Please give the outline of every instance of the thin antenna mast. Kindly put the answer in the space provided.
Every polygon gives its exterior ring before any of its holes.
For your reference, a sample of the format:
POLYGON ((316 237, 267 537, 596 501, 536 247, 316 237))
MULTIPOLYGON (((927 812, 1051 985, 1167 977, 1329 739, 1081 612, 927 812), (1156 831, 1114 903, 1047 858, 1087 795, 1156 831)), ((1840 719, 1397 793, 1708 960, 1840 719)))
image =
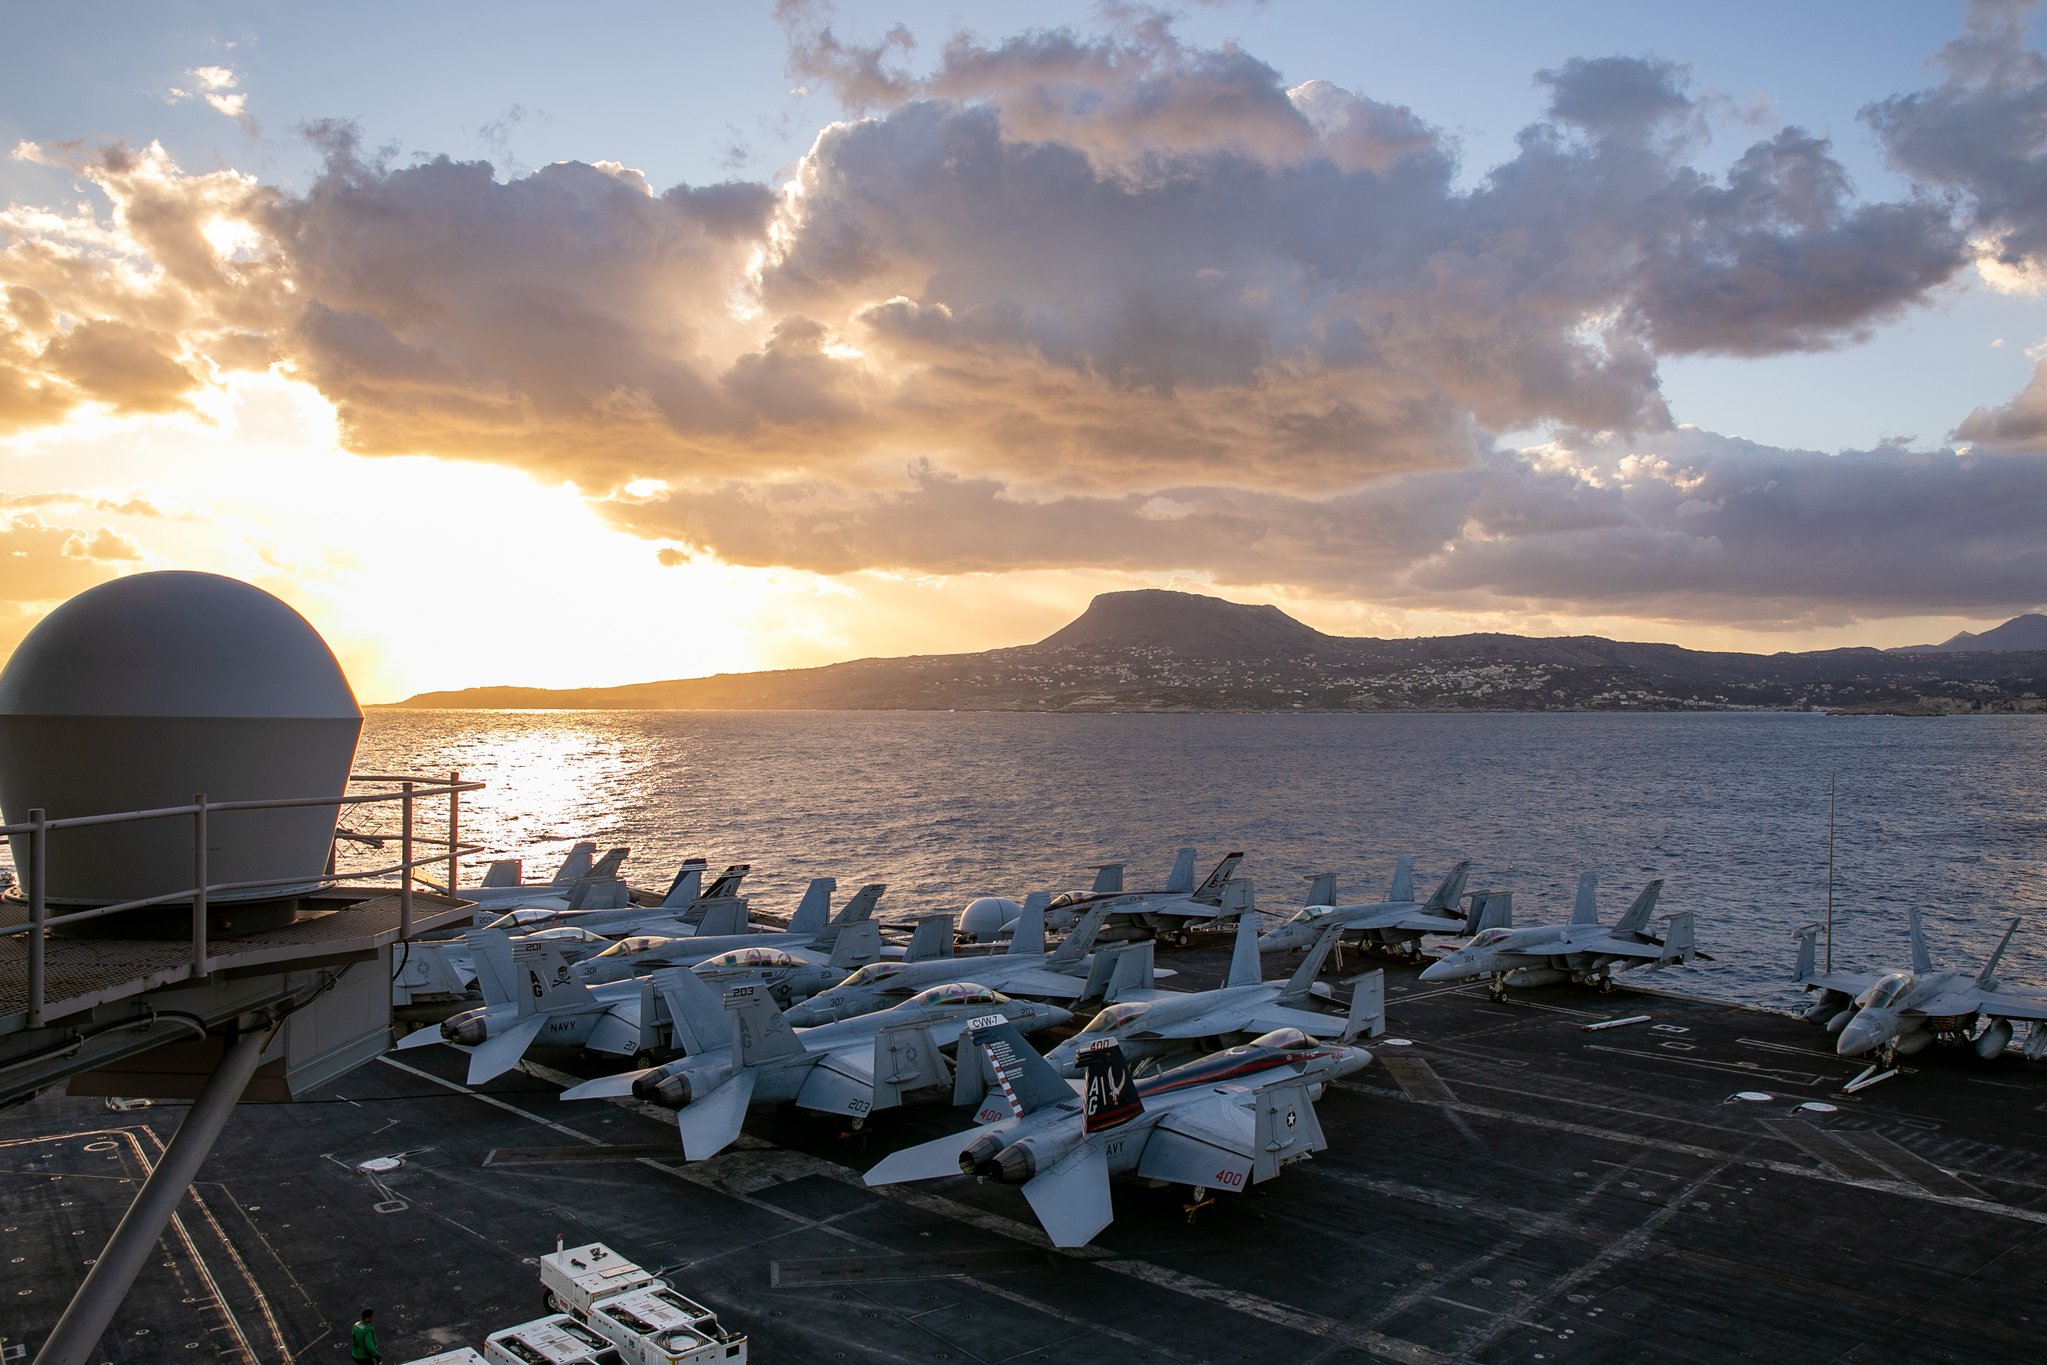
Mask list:
POLYGON ((1829 792, 1829 833, 1827 845, 1826 926, 1825 971, 1831 974, 1831 963, 1833 928, 1834 839, 1835 829, 1835 774, 1830 771, 1829 792))

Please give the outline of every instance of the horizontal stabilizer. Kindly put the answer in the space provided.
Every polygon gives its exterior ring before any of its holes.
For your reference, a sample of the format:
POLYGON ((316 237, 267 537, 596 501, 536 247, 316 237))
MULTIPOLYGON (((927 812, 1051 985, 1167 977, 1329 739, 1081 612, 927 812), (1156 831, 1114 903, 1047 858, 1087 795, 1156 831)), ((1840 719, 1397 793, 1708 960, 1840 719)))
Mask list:
POLYGON ((396 1044, 394 1050, 410 1050, 445 1042, 443 1035, 438 1027, 430 1025, 419 1028, 408 1034, 396 1044))
POLYGON ((660 1068, 644 1068, 594 1078, 562 1091, 558 1098, 564 1101, 623 1097, 632 1095, 634 1083, 641 1077, 650 1074, 660 1068))
POLYGON ((963 1133, 948 1135, 894 1153, 867 1171, 863 1178, 868 1186, 880 1186, 960 1175, 960 1154, 978 1134, 970 1130, 963 1133))
POLYGON ((1102 1139, 1096 1137, 1086 1141, 1023 1185, 1024 1195, 1055 1247, 1083 1247, 1113 1219, 1108 1166, 1102 1139))
POLYGON ((678 1111, 677 1120, 686 1158, 692 1161, 704 1160, 716 1155, 737 1138, 752 1097, 757 1073, 747 1068, 738 1072, 723 1084, 678 1111))
POLYGON ((490 1037, 471 1050, 466 1083, 473 1086, 489 1080, 514 1068, 547 1022, 546 1015, 532 1014, 520 1018, 501 1035, 490 1037))

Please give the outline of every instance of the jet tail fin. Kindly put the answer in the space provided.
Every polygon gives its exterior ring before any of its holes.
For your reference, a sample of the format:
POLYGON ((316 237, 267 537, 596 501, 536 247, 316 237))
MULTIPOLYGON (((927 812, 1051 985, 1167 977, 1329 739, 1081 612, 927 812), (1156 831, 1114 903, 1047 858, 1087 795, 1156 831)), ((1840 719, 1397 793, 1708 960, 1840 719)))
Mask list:
POLYGON ((1596 901, 1597 873, 1587 872, 1580 876, 1570 922, 1574 924, 1593 924, 1598 922, 1596 901))
POLYGON ((692 971, 684 968, 664 968, 652 974, 652 983, 668 1011, 677 1049, 691 1056, 726 1045, 729 1041, 729 1024, 716 992, 692 971))
POLYGON ((1188 846, 1177 851, 1173 866, 1164 887, 1165 892, 1172 894, 1190 894, 1195 888, 1193 868, 1196 850, 1188 846))
POLYGON ((1425 905, 1424 910, 1431 913, 1453 916, 1458 913, 1457 908, 1463 898, 1464 890, 1471 864, 1469 860, 1461 860, 1455 865, 1425 905))
POLYGON ((529 939, 510 944, 512 972, 520 1014, 542 1012, 589 1000, 589 989, 573 976, 567 961, 554 941, 545 939, 529 939))
POLYGON ((475 930, 464 936, 464 942, 469 946, 473 964, 477 972, 478 989, 487 1005, 515 1004, 518 999, 517 982, 512 969, 512 956, 508 937, 503 930, 475 930))
POLYGON ((1012 929, 1012 937, 1006 951, 1007 955, 1043 954, 1044 950, 1046 910, 1050 900, 1049 893, 1035 890, 1027 895, 1012 929))
POLYGON ((835 930, 828 963, 832 967, 849 973, 857 968, 881 959, 881 946, 879 925, 869 920, 846 925, 835 930))
POLYGON ((659 903, 659 908, 675 910, 685 908, 694 903, 700 893, 703 875, 707 867, 706 859, 693 857, 684 860, 659 903))
POLYGON ((514 887, 519 885, 523 870, 522 860, 518 858, 492 860, 482 878, 476 885, 480 888, 514 887))
POLYGON ((1224 857, 1201 884, 1191 893, 1193 899, 1213 904, 1219 901, 1223 890, 1245 856, 1242 851, 1232 851, 1224 857))
POLYGON ((1658 967, 1685 963, 1698 953, 1695 938, 1693 912, 1688 910, 1672 916, 1662 946, 1663 950, 1654 964, 1658 967))
POLYGON ((1078 1051, 1075 1056, 1083 1075, 1084 1131, 1089 1135, 1133 1121, 1143 1113, 1142 1099, 1118 1042, 1112 1038, 1105 1038, 1078 1051))
POLYGON ((1413 855, 1400 855, 1396 860, 1396 866, 1388 898, 1391 903, 1411 903, 1413 899, 1413 855))
POLYGON ((1075 965, 1086 957, 1110 911, 1110 904, 1104 903, 1093 907, 1088 912, 1046 960, 1046 965, 1057 968, 1075 965))
POLYGON ((729 865, 703 892, 702 896, 706 899, 713 899, 723 897, 735 897, 739 895, 742 881, 751 870, 750 864, 729 865))
POLYGON ((809 882, 796 910, 792 914, 786 925, 786 933, 814 934, 822 930, 828 922, 830 897, 836 888, 836 878, 820 877, 809 882))
POLYGON ((1343 931, 1343 925, 1331 924, 1322 928, 1314 942, 1304 955, 1278 996, 1277 1003, 1289 1005, 1304 1003, 1310 996, 1317 977, 1343 931))
MULTIPOLYGON (((1257 944, 1258 918, 1253 914, 1239 913, 1231 963, 1223 984, 1225 988, 1258 984, 1261 979, 1260 955, 1257 944)), ((1237 886, 1233 885, 1228 890, 1235 893, 1237 886)))
POLYGON ((1104 1002, 1112 1004, 1136 992, 1153 990, 1155 986, 1155 945, 1150 939, 1099 955, 1096 961, 1107 961, 1111 964, 1107 983, 1102 996, 1104 1002))
POLYGON ((1376 1038, 1386 1033, 1385 1010, 1385 982, 1383 969, 1375 969, 1356 978, 1352 983, 1352 997, 1343 1032, 1339 1036, 1339 1041, 1348 1044, 1360 1036, 1376 1038))
POLYGON ((2006 950, 2020 922, 2019 917, 2014 916, 2001 940, 1986 962, 1976 979, 1977 988, 1984 990, 1996 990, 1995 970, 2006 950))
POLYGON ((1467 924, 1468 931, 1474 934, 1490 928, 1512 927, 1512 891, 1504 892, 1482 892, 1472 893, 1474 902, 1467 924))
POLYGON ((1096 874, 1090 889, 1090 894, 1117 894, 1122 892, 1124 867, 1123 863, 1109 863, 1097 866, 1093 869, 1096 874))
POLYGON ((967 1045, 978 1049, 983 1055, 1013 1113, 1019 1117, 1052 1105, 1069 1102, 1074 1098, 1072 1089, 1004 1016, 997 1014, 970 1020, 963 1034, 967 1045))
POLYGON ((805 1051, 783 1014, 775 1005, 765 988, 750 985, 735 988, 724 996, 724 1008, 731 1014, 731 1033, 735 1066, 748 1067, 805 1051))
POLYGON ((1325 905, 1333 904, 1335 900, 1337 873, 1321 873, 1309 878, 1311 884, 1303 903, 1308 906, 1325 905))
POLYGON ((1659 878, 1649 882, 1614 927, 1614 934, 1645 934, 1663 886, 1663 880, 1659 878))
POLYGON ((905 1092, 921 1088, 953 1085, 953 1078, 928 1026, 904 1024, 878 1030, 874 1040, 873 1069, 873 1107, 878 1110, 899 1105, 905 1092))
POLYGON ((950 914, 934 914, 918 919, 904 950, 903 962, 917 962, 953 956, 954 920, 950 914))
POLYGON ((880 896, 886 889, 885 884, 869 884, 860 888, 830 921, 811 938, 811 945, 819 950, 830 951, 834 948, 838 937, 850 926, 868 920, 871 916, 880 896))
POLYGON ((1909 933, 1913 971, 1918 972, 1932 971, 1932 965, 1925 941, 1921 912, 1916 902, 1908 904, 1909 933))
POLYGON ((703 902, 703 908, 695 923, 695 935, 706 937, 740 935, 748 932, 748 905, 746 900, 739 898, 721 898, 715 901, 703 902))
POLYGON ((552 879, 553 884, 558 885, 577 880, 590 874, 596 854, 595 841, 578 841, 568 853, 552 879))
POLYGON ((1817 962, 1817 939, 1822 927, 1819 923, 1809 923, 1796 930, 1794 936, 1798 945, 1794 982, 1804 982, 1814 975, 1817 962))

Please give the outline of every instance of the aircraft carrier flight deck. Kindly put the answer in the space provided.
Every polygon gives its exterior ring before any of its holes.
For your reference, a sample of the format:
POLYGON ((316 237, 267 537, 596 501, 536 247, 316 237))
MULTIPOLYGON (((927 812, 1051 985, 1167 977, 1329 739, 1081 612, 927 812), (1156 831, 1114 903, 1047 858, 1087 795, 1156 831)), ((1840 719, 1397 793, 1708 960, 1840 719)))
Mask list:
MULTIPOLYGON (((671 1113, 632 1101, 561 1103, 562 1073, 535 1064, 472 1090, 454 1051, 430 1047, 366 1063, 308 1103, 241 1106, 95 1357, 109 1361, 345 1361, 348 1322, 371 1305, 390 1362, 466 1344, 543 1312, 534 1260, 557 1242, 605 1241, 748 1333, 758 1360, 796 1362, 1349 1361, 2038 1361, 2046 1343, 2047 1069, 1935 1047, 1881 1086, 1841 1093, 1862 1064, 1834 1055, 1822 1030, 1778 1014, 1645 991, 1532 990, 1496 1005, 1476 985, 1425 987, 1412 966, 1387 962, 1389 1036, 1371 1043, 1376 1061, 1317 1105, 1330 1148, 1282 1177, 1187 1214, 1183 1191, 1117 1184, 1115 1221, 1087 1248, 1053 1251, 1014 1187, 961 1179, 870 1190, 860 1174, 892 1150, 965 1127, 963 1113, 936 1106, 885 1112, 859 1133, 809 1113, 756 1113, 736 1147, 702 1164, 684 1163, 671 1113), (1584 1025, 1640 1014, 1648 1021, 1593 1032, 1584 1025)), ((183 1114, 179 1103, 112 1111, 102 1100, 49 1095, 0 1115, 0 1339, 33 1353, 183 1114)), ((1161 954, 1190 988, 1219 980, 1226 953, 1207 946, 1161 954)))

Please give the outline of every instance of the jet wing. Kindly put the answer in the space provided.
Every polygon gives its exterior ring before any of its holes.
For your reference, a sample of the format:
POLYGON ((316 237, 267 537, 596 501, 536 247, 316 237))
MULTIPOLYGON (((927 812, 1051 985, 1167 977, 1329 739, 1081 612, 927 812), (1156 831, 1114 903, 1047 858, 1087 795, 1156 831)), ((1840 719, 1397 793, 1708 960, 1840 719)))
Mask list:
POLYGON ((1877 980, 1877 973, 1842 973, 1816 973, 1799 979, 1796 984, 1815 986, 1828 990, 1844 993, 1852 997, 1860 995, 1877 980))
POLYGON ((986 983, 1005 994, 1024 997, 1062 1000, 1079 998, 1086 985, 1084 979, 1046 968, 1031 968, 1007 973, 989 973, 991 980, 986 983))
POLYGON ((1139 1158, 1136 1173, 1147 1178, 1222 1190, 1243 1190, 1253 1168, 1256 1119, 1241 1098, 1224 1097, 1213 1098, 1172 1110, 1157 1123, 1139 1158))
POLYGON ((1103 1135, 1098 1133, 1025 1183, 1022 1191, 1055 1247, 1084 1246, 1114 1218, 1103 1135))
POLYGON ((797 1106, 817 1111, 865 1117, 874 1107, 874 1083, 871 1050, 865 1056, 852 1052, 831 1052, 824 1054, 810 1070, 794 1100, 797 1106))
POLYGON ((1343 1032, 1346 1025, 1345 1019, 1335 1015, 1274 1005, 1257 1011, 1245 1024, 1240 1031, 1265 1033, 1282 1028, 1295 1028, 1316 1038, 1332 1038, 1343 1032))
POLYGON ((894 1153, 867 1171, 863 1178, 868 1186, 877 1186, 963 1174, 959 1162, 960 1154, 984 1130, 970 1129, 959 1133, 951 1134, 894 1153))
POLYGON ((1999 992, 1979 991, 1978 996, 1981 1012, 2006 1019, 2047 1020, 2047 997, 1999 992))
POLYGON ((643 1038, 639 1000, 616 1004, 597 1020, 583 1046, 589 1051, 630 1057, 638 1052, 643 1038))

